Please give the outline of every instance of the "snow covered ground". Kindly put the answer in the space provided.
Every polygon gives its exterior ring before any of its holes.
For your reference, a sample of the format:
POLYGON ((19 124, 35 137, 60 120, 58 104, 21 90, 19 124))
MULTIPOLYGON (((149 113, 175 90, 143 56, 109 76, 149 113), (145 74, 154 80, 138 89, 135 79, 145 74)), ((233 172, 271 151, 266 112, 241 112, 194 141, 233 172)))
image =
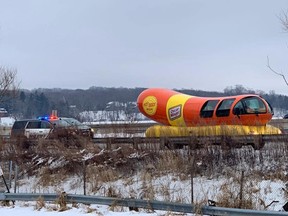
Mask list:
POLYGON ((16 203, 15 207, 0 207, 0 216, 39 216, 37 215, 45 216, 51 216, 55 215, 60 216, 75 216, 84 215, 88 216, 90 215, 115 216, 123 216, 121 215, 130 216, 152 216, 165 215, 165 212, 149 212, 141 211, 143 212, 128 211, 122 208, 117 209, 113 211, 107 206, 95 205, 85 206, 87 205, 80 205, 76 207, 68 206, 68 210, 63 211, 59 211, 52 205, 48 205, 44 208, 37 210, 34 203, 28 202, 16 203))
MULTIPOLYGON (((94 183, 92 182, 87 185, 88 194, 95 195, 104 196, 110 188, 117 194, 127 198, 133 197, 138 199, 145 197, 145 190, 151 186, 154 187, 155 196, 157 200, 170 201, 176 201, 186 203, 190 203, 191 199, 191 195, 190 191, 191 185, 191 180, 181 180, 181 177, 169 175, 155 177, 145 177, 147 182, 143 184, 143 177, 138 176, 134 176, 130 179, 120 179, 107 183, 102 183, 97 192, 91 192, 94 183)), ((127 210, 129 208, 117 206, 112 208, 108 206, 99 205, 95 204, 91 205, 77 204, 77 206, 71 204, 67 205, 68 209, 64 211, 59 211, 59 206, 54 203, 46 203, 40 210, 37 201, 33 202, 24 202, 16 201, 15 206, 0 206, 0 216, 11 215, 15 216, 26 215, 73 215, 100 215, 107 216, 129 215, 146 216, 171 215, 171 212, 159 211, 154 211, 142 209, 138 212, 127 210)), ((246 190, 253 190, 253 197, 259 210, 283 211, 282 207, 287 201, 287 195, 283 189, 286 183, 278 180, 264 180, 262 181, 252 181, 245 185, 246 190), (264 206, 273 202, 273 204, 266 208, 264 206)), ((207 205, 208 199, 217 200, 221 198, 221 188, 226 187, 226 192, 236 190, 239 186, 235 179, 229 179, 221 177, 215 179, 211 179, 204 177, 198 177, 194 179, 194 201, 203 205, 207 205)), ((57 184, 43 188, 38 183, 39 179, 35 178, 23 179, 19 181, 18 193, 59 193, 59 191, 64 191, 71 194, 83 194, 83 183, 78 175, 74 177, 57 184)))

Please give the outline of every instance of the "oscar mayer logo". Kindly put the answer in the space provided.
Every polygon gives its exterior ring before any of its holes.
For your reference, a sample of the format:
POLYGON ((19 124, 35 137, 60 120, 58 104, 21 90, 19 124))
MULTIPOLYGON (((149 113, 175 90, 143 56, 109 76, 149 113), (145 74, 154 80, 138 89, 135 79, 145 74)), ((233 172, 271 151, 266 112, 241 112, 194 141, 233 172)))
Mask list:
POLYGON ((157 101, 156 97, 152 96, 150 96, 146 97, 143 101, 143 108, 145 112, 149 115, 151 115, 151 116, 155 114, 157 109, 157 101))
POLYGON ((174 120, 180 117, 181 117, 181 110, 182 106, 180 105, 179 105, 169 108, 168 112, 169 114, 169 118, 170 120, 174 120))

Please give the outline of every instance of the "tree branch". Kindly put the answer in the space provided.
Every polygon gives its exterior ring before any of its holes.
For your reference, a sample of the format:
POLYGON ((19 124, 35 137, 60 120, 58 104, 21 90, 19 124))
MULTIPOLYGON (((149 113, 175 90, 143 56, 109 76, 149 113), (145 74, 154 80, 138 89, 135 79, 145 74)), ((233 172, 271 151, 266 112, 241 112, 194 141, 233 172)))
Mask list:
POLYGON ((271 71, 277 75, 281 76, 285 82, 288 87, 288 83, 286 79, 285 75, 283 75, 283 74, 276 71, 270 66, 269 58, 267 55, 267 66, 271 71))
POLYGON ((288 10, 287 12, 283 11, 282 12, 279 17, 281 23, 284 31, 287 32, 288 32, 288 10))

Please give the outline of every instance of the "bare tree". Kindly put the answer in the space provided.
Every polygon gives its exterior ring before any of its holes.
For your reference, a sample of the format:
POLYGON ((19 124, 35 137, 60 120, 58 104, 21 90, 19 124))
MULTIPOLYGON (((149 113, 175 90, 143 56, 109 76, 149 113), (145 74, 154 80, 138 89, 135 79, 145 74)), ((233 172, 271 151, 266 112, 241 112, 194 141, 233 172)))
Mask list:
MULTIPOLYGON (((282 11, 281 15, 280 13, 279 19, 282 25, 284 31, 288 33, 288 9, 286 12, 284 11, 282 11)), ((271 71, 277 75, 281 76, 288 87, 288 83, 286 78, 284 74, 277 71, 273 69, 270 65, 270 61, 268 55, 267 58, 267 66, 270 70, 271 71)))
POLYGON ((14 97, 15 97, 17 93, 19 88, 19 84, 16 79, 17 71, 18 70, 13 69, 5 68, 7 67, 0 66, 0 102, 2 102, 9 98, 14 97))
POLYGON ((288 32, 288 9, 286 12, 284 11, 280 14, 279 18, 282 25, 284 31, 287 32, 288 32))

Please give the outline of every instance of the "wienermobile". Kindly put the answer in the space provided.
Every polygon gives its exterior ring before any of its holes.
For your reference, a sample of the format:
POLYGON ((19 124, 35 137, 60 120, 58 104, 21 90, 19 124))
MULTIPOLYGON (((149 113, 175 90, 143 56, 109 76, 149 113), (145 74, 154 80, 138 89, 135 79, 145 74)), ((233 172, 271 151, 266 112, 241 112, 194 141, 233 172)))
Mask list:
POLYGON ((150 119, 155 121, 160 124, 149 127, 146 131, 146 137, 179 136, 199 136, 236 135, 281 134, 281 130, 268 124, 273 115, 273 109, 267 101, 259 95, 253 94, 247 94, 223 97, 199 97, 181 93, 173 90, 160 88, 150 88, 145 90, 138 96, 137 103, 140 112, 150 119))

